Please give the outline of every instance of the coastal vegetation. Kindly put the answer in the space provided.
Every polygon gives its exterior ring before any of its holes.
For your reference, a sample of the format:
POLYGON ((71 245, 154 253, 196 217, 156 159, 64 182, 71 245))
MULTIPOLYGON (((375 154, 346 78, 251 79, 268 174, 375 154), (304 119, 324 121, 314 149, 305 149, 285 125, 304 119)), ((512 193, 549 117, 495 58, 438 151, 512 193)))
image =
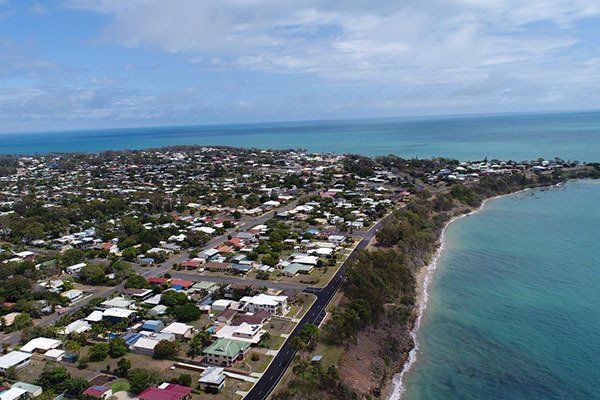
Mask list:
MULTIPOLYGON (((440 233, 451 217, 466 213, 479 206, 485 199, 518 191, 526 188, 552 186, 569 179, 584 178, 600 178, 600 164, 590 164, 584 169, 566 169, 549 173, 514 174, 486 176, 468 184, 453 182, 435 193, 426 189, 422 190, 404 207, 387 216, 376 236, 376 245, 373 249, 357 252, 347 261, 346 278, 342 286, 343 298, 339 305, 331 309, 320 339, 322 346, 341 346, 344 350, 335 373, 324 373, 320 365, 309 364, 302 358, 293 369, 294 375, 286 388, 278 393, 276 399, 341 399, 380 398, 388 388, 392 375, 401 368, 414 344, 409 334, 413 327, 416 316, 417 276, 421 267, 428 264, 437 246, 440 233)), ((425 177, 425 171, 444 165, 457 165, 459 163, 441 159, 425 160, 406 160, 393 156, 376 159, 383 164, 410 171, 413 183, 425 177)), ((354 173, 368 175, 373 164, 358 156, 349 166, 354 173)))

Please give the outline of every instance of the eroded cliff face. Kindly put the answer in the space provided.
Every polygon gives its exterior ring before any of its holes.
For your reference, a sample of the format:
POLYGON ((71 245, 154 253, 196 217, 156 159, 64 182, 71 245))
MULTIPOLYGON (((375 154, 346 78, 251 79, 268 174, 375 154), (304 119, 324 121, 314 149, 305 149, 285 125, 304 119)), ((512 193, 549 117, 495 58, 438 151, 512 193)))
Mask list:
POLYGON ((378 323, 370 326, 360 332, 355 343, 349 345, 340 362, 339 369, 341 380, 364 398, 387 398, 391 390, 392 378, 394 374, 401 371, 414 344, 410 334, 415 320, 415 313, 413 307, 393 305, 388 305, 385 314, 379 319, 378 323))

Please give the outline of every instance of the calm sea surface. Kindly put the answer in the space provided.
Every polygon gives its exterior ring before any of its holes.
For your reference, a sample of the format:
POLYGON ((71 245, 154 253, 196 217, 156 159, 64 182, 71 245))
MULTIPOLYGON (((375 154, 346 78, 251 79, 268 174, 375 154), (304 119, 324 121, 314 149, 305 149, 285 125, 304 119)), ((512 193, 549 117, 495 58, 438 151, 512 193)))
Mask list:
POLYGON ((407 388, 402 400, 492 399, 555 400, 600 399, 600 181, 577 181, 558 188, 531 191, 491 201, 478 213, 457 221, 449 227, 446 236, 447 241, 430 288, 430 301, 418 335, 421 348, 417 361, 407 376, 407 388))
POLYGON ((318 152, 359 153, 367 155, 384 155, 392 153, 405 157, 419 157, 424 158, 442 156, 457 158, 463 160, 490 157, 521 160, 542 157, 548 158, 558 156, 571 160, 596 161, 600 155, 600 113, 564 113, 558 114, 482 116, 356 120, 350 121, 304 122, 234 125, 147 128, 19 134, 0 134, 0 153, 19 153, 23 154, 70 151, 96 151, 110 149, 135 149, 182 144, 223 145, 264 148, 303 148, 318 152))
MULTIPOLYGON (((600 399, 600 195, 600 182, 570 183, 562 188, 527 193, 490 202, 481 213, 456 222, 448 231, 447 243, 431 288, 431 301, 420 332, 421 353, 409 375, 404 399, 416 400, 489 399, 600 399)), ((488 157, 519 160, 559 156, 570 160, 600 161, 600 113, 569 113, 562 114, 486 116, 393 119, 153 128, 24 134, 0 134, 0 153, 35 153, 157 147, 180 144, 223 145, 263 148, 305 148, 311 151, 381 155, 393 153, 405 157, 447 156, 464 160, 488 157)))

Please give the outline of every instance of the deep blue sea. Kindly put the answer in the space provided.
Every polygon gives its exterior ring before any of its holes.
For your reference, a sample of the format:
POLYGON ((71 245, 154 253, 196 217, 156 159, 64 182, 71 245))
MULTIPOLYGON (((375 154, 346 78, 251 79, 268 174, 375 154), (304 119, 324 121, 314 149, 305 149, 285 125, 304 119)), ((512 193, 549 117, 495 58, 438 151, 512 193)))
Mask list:
POLYGON ((576 181, 557 188, 529 191, 488 202, 482 211, 454 222, 448 228, 444 247, 431 283, 429 304, 417 335, 420 347, 415 364, 406 377, 406 391, 400 398, 408 400, 488 399, 533 400, 600 400, 600 181, 576 181))
POLYGON ((299 122, 179 127, 146 128, 17 134, 0 134, 0 153, 18 153, 23 154, 71 151, 97 151, 111 149, 135 149, 182 144, 221 145, 278 149, 303 148, 317 152, 358 153, 369 155, 386 155, 392 153, 409 158, 416 157, 425 158, 441 156, 466 160, 482 159, 483 157, 522 160, 540 157, 551 158, 557 156, 567 159, 583 161, 597 160, 600 154, 600 113, 582 112, 574 113, 524 115, 493 115, 359 120, 343 121, 299 122))

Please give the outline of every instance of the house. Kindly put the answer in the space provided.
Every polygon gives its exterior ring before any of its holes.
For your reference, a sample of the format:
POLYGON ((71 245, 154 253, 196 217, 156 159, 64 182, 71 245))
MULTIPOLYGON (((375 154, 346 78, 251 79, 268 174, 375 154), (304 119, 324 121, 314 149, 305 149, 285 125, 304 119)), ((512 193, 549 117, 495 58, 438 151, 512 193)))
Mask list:
POLYGON ((171 287, 176 290, 186 290, 190 288, 193 284, 193 282, 191 281, 186 280, 182 279, 172 279, 171 283, 171 287))
POLYGON ((210 364, 226 367, 232 366, 236 361, 241 360, 247 355, 250 347, 250 343, 242 341, 219 338, 204 350, 203 353, 205 356, 205 361, 210 364))
POLYGON ((342 235, 329 235, 327 240, 332 243, 339 244, 340 244, 346 240, 346 237, 342 235))
POLYGON ((9 389, 1 392, 0 393, 0 400, 15 400, 24 399, 28 397, 28 393, 27 390, 19 388, 13 387, 9 389))
POLYGON ((118 323, 125 319, 131 318, 135 315, 135 311, 121 308, 109 308, 103 312, 102 320, 111 323, 118 323))
POLYGON ((283 314, 287 309, 287 296, 276 296, 264 294, 260 294, 255 296, 245 296, 240 299, 240 308, 245 311, 255 313, 263 310, 268 312, 273 315, 278 314, 283 314))
POLYGON ((207 392, 216 393, 221 391, 225 385, 224 368, 218 367, 208 366, 201 375, 199 379, 199 384, 201 389, 207 392))
POLYGON ((216 337, 220 338, 236 340, 247 342, 253 344, 258 344, 262 337, 265 332, 262 328, 262 325, 254 324, 243 323, 237 326, 229 325, 222 326, 215 334, 216 337))
POLYGON ((40 396, 43 392, 43 388, 39 386, 32 384, 24 382, 16 382, 11 386, 14 388, 18 388, 23 389, 27 391, 30 397, 36 397, 40 396))
POLYGON ((217 321, 220 322, 229 324, 233 319, 233 317, 237 314, 236 310, 230 309, 225 309, 222 313, 217 316, 217 321))
POLYGON ((192 388, 185 386, 169 383, 164 383, 157 387, 150 387, 143 392, 139 394, 139 400, 182 400, 190 398, 192 388))
POLYGON ((99 386, 92 386, 85 390, 83 393, 84 396, 89 396, 94 398, 103 399, 107 399, 112 396, 112 390, 110 387, 97 385, 99 386))
POLYGON ((180 265, 182 268, 189 269, 195 269, 199 268, 202 263, 202 259, 196 258, 188 260, 187 260, 181 263, 180 265))
POLYGON ((82 319, 79 319, 69 324, 60 331, 58 332, 62 335, 68 335, 72 333, 81 333, 91 329, 91 325, 86 321, 82 319))
POLYGON ((37 352, 44 353, 50 350, 58 348, 61 344, 61 341, 53 339, 41 337, 31 339, 31 340, 22 346, 20 350, 24 352, 31 353, 37 352))
POLYGON ((149 314, 156 317, 157 316, 161 316, 165 314, 168 308, 167 306, 159 304, 149 310, 149 314))
POLYGON ((218 312, 223 311, 231 307, 231 304, 234 302, 231 300, 224 299, 221 299, 214 301, 211 306, 211 309, 218 312))
POLYGON ((105 301, 101 303, 103 307, 108 308, 118 308, 127 309, 132 308, 135 304, 133 300, 126 299, 123 297, 115 297, 113 298, 105 301))
POLYGON ((66 268, 66 272, 71 275, 75 275, 79 273, 80 272, 82 268, 86 266, 86 265, 87 264, 82 262, 68 267, 66 268))
POLYGON ((149 337, 140 337, 130 346, 130 350, 135 353, 145 355, 152 357, 154 353, 154 347, 160 342, 157 339, 149 337))
POLYGON ((299 273, 305 274, 309 274, 313 271, 314 267, 313 265, 296 263, 290 263, 282 270, 282 274, 292 277, 298 274, 299 273))
POLYGON ((270 313, 264 310, 262 310, 253 314, 249 313, 243 314, 239 313, 235 315, 231 323, 233 325, 240 325, 244 323, 253 324, 263 324, 271 317, 270 313))
POLYGON ((318 262, 319 258, 316 256, 309 255, 305 254, 295 254, 293 255, 292 256, 292 263, 303 264, 307 265, 316 266, 318 262))
POLYGON ((12 351, 0 357, 0 373, 5 374, 11 368, 18 369, 29 365, 32 354, 20 351, 12 351))
POLYGON ((163 329, 162 328, 161 333, 170 333, 174 335, 177 339, 186 338, 191 338, 193 334, 193 326, 192 326, 177 322, 173 322, 163 329))
POLYGON ((153 293, 154 292, 150 289, 149 289, 128 288, 123 290, 123 294, 124 294, 134 299, 141 301, 148 299, 153 293))
POLYGON ((15 318, 22 314, 23 313, 16 312, 12 312, 1 317, 2 323, 3 326, 7 327, 11 326, 14 322, 15 318))
POLYGON ((56 349, 52 349, 47 351, 44 353, 44 358, 49 361, 58 362, 62 360, 65 354, 65 350, 56 349))
POLYGON ((204 265, 205 269, 212 272, 226 272, 230 270, 231 270, 231 264, 218 262, 209 262, 204 265))
POLYGON ((167 285, 170 280, 169 278, 153 277, 152 277, 148 279, 148 281, 149 283, 155 285, 167 285))
POLYGON ((164 330, 164 325, 162 321, 158 320, 148 320, 144 322, 142 326, 142 330, 154 332, 160 332, 163 328, 164 330))
POLYGON ((252 269, 253 268, 249 265, 243 264, 235 264, 230 268, 235 272, 240 274, 244 274, 244 275, 252 269))
POLYGON ((79 300, 83 297, 83 291, 75 289, 72 289, 61 293, 61 296, 67 298, 71 303, 75 302, 79 300))

